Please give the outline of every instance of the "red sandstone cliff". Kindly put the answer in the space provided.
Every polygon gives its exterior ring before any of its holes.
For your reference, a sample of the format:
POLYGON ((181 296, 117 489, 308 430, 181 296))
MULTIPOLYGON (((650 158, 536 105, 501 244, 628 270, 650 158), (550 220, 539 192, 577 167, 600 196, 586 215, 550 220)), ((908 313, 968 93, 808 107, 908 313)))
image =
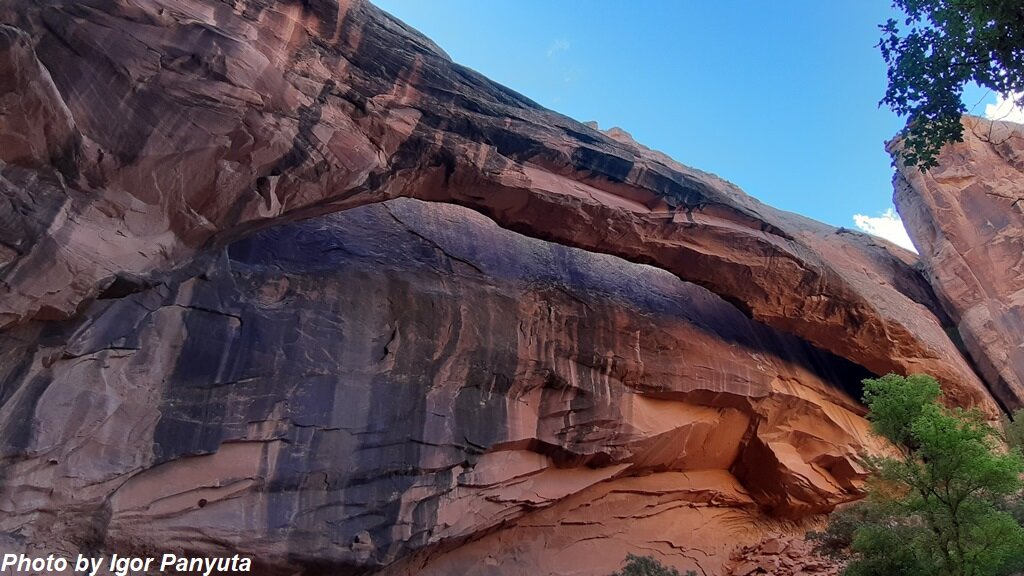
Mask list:
POLYGON ((995 122, 965 116, 965 141, 945 146, 939 158, 940 166, 926 173, 904 167, 896 174, 894 200, 916 246, 920 248, 923 267, 945 309, 955 321, 959 338, 996 396, 1010 410, 1024 407, 1024 126, 1006 122, 995 122))
POLYGON ((883 449, 866 434, 857 382, 871 373, 926 371, 940 376, 957 402, 997 412, 988 388, 946 333, 953 324, 910 253, 892 245, 764 206, 728 183, 637 145, 621 132, 605 134, 552 112, 452 62, 431 42, 365 2, 149 0, 31 1, 0 1, 0 496, 0 545, 30 552, 161 550, 252 555, 264 571, 315 574, 604 574, 616 569, 627 552, 651 553, 682 569, 720 575, 734 550, 772 534, 799 533, 836 504, 859 496, 862 453, 883 449))

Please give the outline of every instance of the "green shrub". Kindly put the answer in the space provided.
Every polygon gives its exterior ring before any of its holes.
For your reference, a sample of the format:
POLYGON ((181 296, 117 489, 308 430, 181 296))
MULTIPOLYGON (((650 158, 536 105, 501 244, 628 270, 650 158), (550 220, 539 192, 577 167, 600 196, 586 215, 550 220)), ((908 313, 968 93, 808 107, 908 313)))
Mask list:
MULTIPOLYGON (((663 565, 652 556, 638 556, 631 554, 627 554, 626 559, 626 563, 621 572, 614 572, 611 576, 681 576, 678 570, 663 565)), ((686 576, 697 576, 696 572, 692 571, 687 571, 686 576)))

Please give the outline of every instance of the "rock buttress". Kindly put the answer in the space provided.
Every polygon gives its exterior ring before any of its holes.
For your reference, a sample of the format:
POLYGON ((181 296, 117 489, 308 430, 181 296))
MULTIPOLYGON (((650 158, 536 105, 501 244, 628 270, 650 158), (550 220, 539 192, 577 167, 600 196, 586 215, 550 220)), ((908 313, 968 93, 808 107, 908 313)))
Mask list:
POLYGON ((900 167, 894 179, 894 200, 911 237, 920 250, 923 268, 936 293, 955 323, 955 337, 960 341, 994 394, 1009 411, 1024 407, 1024 129, 1021 125, 965 116, 964 142, 946 145, 938 157, 939 165, 925 173, 910 167, 900 167))

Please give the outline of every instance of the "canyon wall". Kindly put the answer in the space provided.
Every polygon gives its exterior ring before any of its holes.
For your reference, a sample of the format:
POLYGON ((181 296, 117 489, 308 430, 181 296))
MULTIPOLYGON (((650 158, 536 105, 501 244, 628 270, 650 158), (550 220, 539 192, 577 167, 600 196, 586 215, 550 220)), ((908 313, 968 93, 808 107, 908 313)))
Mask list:
POLYGON ((996 414, 1013 396, 974 356, 966 361, 954 336, 962 314, 914 255, 884 241, 773 209, 713 175, 685 167, 614 130, 605 133, 548 110, 452 61, 430 41, 366 2, 150 0, 0 1, 0 548, 37 554, 168 551, 253 557, 264 574, 607 574, 619 567, 627 552, 652 554, 682 570, 724 575, 734 549, 815 526, 835 505, 861 496, 864 454, 886 450, 868 434, 859 399, 861 378, 890 371, 935 373, 954 402, 996 414))

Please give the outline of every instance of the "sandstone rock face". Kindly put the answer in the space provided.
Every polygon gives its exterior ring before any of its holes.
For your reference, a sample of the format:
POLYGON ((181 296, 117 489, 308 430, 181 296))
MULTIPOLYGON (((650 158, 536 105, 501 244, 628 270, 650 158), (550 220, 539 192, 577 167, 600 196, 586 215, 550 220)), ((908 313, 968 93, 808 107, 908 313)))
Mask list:
POLYGON ((965 116, 965 142, 946 145, 939 158, 940 166, 925 173, 904 166, 896 175, 894 200, 912 238, 921 251, 921 259, 928 277, 945 308, 954 320, 963 344, 996 397, 1009 409, 1024 408, 1024 126, 965 116))
POLYGON ((730 184, 642 147, 619 129, 603 133, 545 109, 453 62, 428 40, 363 1, 0 0, 0 514, 0 547, 34 553, 161 551, 252 556, 263 574, 605 574, 619 567, 627 552, 652 553, 683 570, 722 575, 735 548, 802 531, 835 505, 860 496, 862 453, 885 450, 868 435, 857 383, 870 373, 926 371, 942 378, 955 402, 997 412, 989 392, 946 333, 952 324, 909 251, 762 205, 730 184))

